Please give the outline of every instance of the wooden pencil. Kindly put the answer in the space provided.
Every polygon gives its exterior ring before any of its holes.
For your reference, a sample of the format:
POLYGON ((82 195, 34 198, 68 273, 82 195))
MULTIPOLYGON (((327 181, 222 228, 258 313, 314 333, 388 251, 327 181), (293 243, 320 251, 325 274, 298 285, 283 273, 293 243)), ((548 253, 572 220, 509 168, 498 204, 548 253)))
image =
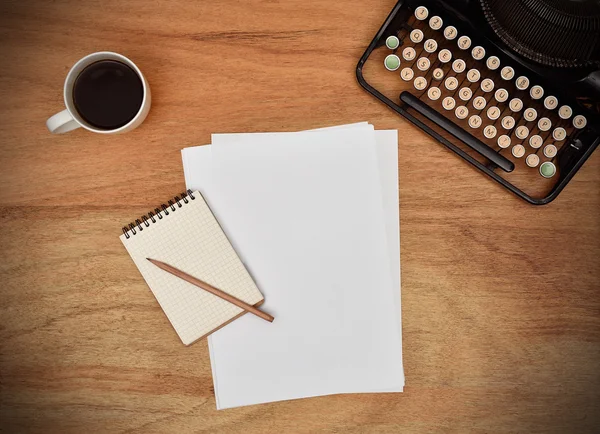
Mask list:
POLYGON ((239 299, 225 292, 178 269, 170 265, 158 260, 147 258, 147 260, 163 270, 180 278, 221 298, 269 322, 273 321, 274 317, 239 299))

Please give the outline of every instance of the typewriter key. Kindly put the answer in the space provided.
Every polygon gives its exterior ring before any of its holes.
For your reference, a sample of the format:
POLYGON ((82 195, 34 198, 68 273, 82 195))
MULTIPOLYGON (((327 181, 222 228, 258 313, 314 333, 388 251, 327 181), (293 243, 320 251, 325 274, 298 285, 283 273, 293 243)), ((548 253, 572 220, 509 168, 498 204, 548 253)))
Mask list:
POLYGON ((550 178, 554 176, 556 173, 556 168, 554 164, 550 162, 545 162, 543 163, 542 163, 539 170, 541 175, 546 178, 550 178))
POLYGON ((461 59, 457 59, 453 62, 452 67, 452 69, 457 73, 461 73, 465 71, 466 65, 465 61, 461 59))
POLYGON ((533 108, 527 108, 524 112, 523 116, 525 119, 525 120, 530 122, 535 120, 537 117, 537 111, 533 108))
POLYGON ((557 149, 555 145, 551 144, 549 144, 545 146, 543 152, 546 157, 551 158, 555 157, 557 153, 557 149))
POLYGON ((573 118, 573 124, 575 128, 579 129, 583 129, 587 124, 587 120, 584 116, 580 115, 578 115, 573 118))
POLYGON ((497 133, 497 131, 495 127, 491 125, 489 125, 484 128, 484 136, 489 139, 491 139, 495 137, 497 133))
POLYGON ((530 90, 530 95, 532 99, 537 100, 542 98, 544 94, 544 90, 541 86, 537 85, 534 85, 530 90))
POLYGON ((551 110, 555 109, 558 105, 558 101, 556 97, 552 96, 547 96, 544 101, 544 105, 546 109, 551 110))
POLYGON ((509 95, 506 89, 500 88, 495 93, 495 97, 496 101, 501 102, 499 103, 505 102, 508 98, 509 95))
POLYGON ((539 119, 538 123, 538 127, 540 130, 541 131, 547 131, 551 128, 552 124, 552 122, 547 117, 543 117, 539 119))
POLYGON ((466 106, 460 106, 456 108, 455 113, 456 117, 461 120, 466 118, 467 117, 469 112, 466 106))
POLYGON ((498 57, 494 56, 491 56, 487 59, 486 64, 489 70, 496 70, 500 65, 500 61, 498 57))
POLYGON ((567 105, 564 105, 560 107, 559 112, 559 116, 563 119, 565 120, 570 118, 571 117, 573 112, 572 111, 571 107, 567 105))
POLYGON ((529 86, 529 80, 528 78, 524 76, 520 76, 516 81, 516 87, 521 90, 526 90, 529 86))
POLYGON ((538 135, 534 135, 530 137, 529 142, 530 146, 535 149, 536 149, 540 148, 543 143, 543 139, 538 135))
POLYGON ((515 133, 516 137, 517 137, 522 140, 526 139, 529 135, 529 129, 525 126, 520 126, 516 128, 515 133))
POLYGON ((456 38, 457 34, 457 29, 453 26, 449 26, 444 29, 444 35, 447 40, 452 40, 456 38))
POLYGON ((430 62, 428 58, 424 57, 422 57, 418 59, 417 64, 417 68, 422 71, 424 71, 428 70, 430 66, 430 62))
POLYGON ((561 141, 565 139, 566 137, 566 131, 564 128, 560 127, 559 127, 555 129, 552 134, 553 138, 557 141, 561 141))
POLYGON ((439 58, 440 62, 445 63, 449 62, 451 60, 452 56, 451 52, 447 49, 442 49, 438 54, 438 60, 439 58))
POLYGON ((501 123, 504 129, 510 130, 511 129, 515 126, 515 121, 513 117, 511 116, 506 116, 502 119, 501 123))
POLYGON ((414 73, 412 69, 407 67, 405 68, 403 68, 400 75, 401 75, 401 78, 405 81, 411 81, 414 76, 414 73))
POLYGON ((472 96, 472 90, 466 86, 459 91, 459 96, 461 100, 466 101, 470 100, 472 96))
POLYGON ((427 8, 423 6, 420 6, 415 9, 415 17, 419 20, 425 20, 428 16, 429 13, 427 8))
POLYGON ((474 83, 480 80, 480 72, 476 69, 470 69, 467 73, 467 77, 470 82, 474 83))
POLYGON ((487 113, 487 117, 491 120, 496 120, 498 119, 500 115, 500 111, 498 107, 494 106, 492 106, 488 108, 487 113))
POLYGON ((481 110, 484 109, 487 103, 487 101, 481 96, 477 96, 473 101, 473 105, 477 110, 481 110))
POLYGON ((531 154, 527 156, 526 160, 526 164, 530 167, 534 168, 538 166, 539 162, 539 158, 538 155, 534 154, 531 154))
POLYGON ((482 121, 481 117, 477 115, 474 115, 470 117, 468 122, 470 127, 475 129, 480 127, 482 123, 482 121))
POLYGON ((513 98, 509 103, 509 107, 512 112, 519 112, 523 107, 523 102, 518 98, 513 98))
POLYGON ((458 87, 458 80, 454 77, 448 77, 445 81, 445 86, 448 90, 453 91, 458 87))
POLYGON ((494 88, 494 83, 491 79, 487 78, 481 81, 481 89, 485 92, 491 92, 494 88))
POLYGON ((473 48, 471 52, 472 57, 476 60, 480 60, 484 58, 485 56, 485 50, 484 48, 480 46, 477 46, 473 48))
POLYGON ((414 48, 410 47, 406 47, 403 51, 402 54, 403 58, 408 61, 413 61, 416 56, 416 52, 414 48))
POLYGON ((394 54, 391 54, 386 57, 384 63, 387 70, 393 71, 397 70, 400 66, 400 61, 399 57, 394 54))
POLYGON ((414 88, 420 91, 424 90, 427 86, 427 80, 423 77, 417 77, 414 81, 414 88))
POLYGON ((386 40, 386 45, 388 49, 393 49, 391 50, 398 48, 400 44, 398 37, 394 36, 389 36, 386 40))
POLYGON ((415 43, 419 43, 423 40, 424 36, 423 32, 417 28, 410 33, 410 40, 415 43))
POLYGON ((429 23, 430 27, 434 30, 438 30, 442 27, 443 23, 443 20, 438 16, 434 16, 430 19, 429 23))
POLYGON ((515 73, 513 68, 509 66, 505 66, 507 67, 503 67, 501 71, 501 75, 504 80, 512 80, 514 77, 515 73))
POLYGON ((458 47, 462 50, 466 50, 470 48, 471 44, 471 39, 467 36, 461 36, 458 40, 458 47))
POLYGON ((443 78, 444 74, 443 70, 441 68, 437 68, 433 71, 432 75, 435 80, 440 80, 443 78))
POLYGON ((455 106, 455 102, 454 98, 450 97, 445 97, 442 102, 442 105, 444 109, 448 110, 452 110, 455 106))
POLYGON ((525 148, 520 144, 516 144, 512 149, 512 155, 517 158, 520 158, 524 156, 525 154, 525 148))
POLYGON ((504 149, 510 146, 511 142, 511 140, 509 136, 505 135, 498 136, 497 143, 499 147, 504 149))
POLYGON ((425 41, 424 46, 424 50, 429 53, 432 53, 436 51, 438 47, 437 41, 436 41, 433 39, 429 39, 425 41))
POLYGON ((437 87, 430 87, 427 92, 428 97, 432 100, 434 100, 434 101, 439 99, 441 95, 441 90, 437 87))

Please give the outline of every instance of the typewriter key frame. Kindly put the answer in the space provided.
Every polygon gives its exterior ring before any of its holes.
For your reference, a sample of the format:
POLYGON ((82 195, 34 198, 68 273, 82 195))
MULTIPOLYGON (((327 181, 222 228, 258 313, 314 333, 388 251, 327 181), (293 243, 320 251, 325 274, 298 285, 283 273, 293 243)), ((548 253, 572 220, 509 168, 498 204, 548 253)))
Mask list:
MULTIPOLYGON (((435 0, 400 0, 394 7, 358 62, 356 69, 356 76, 359 83, 364 89, 397 113, 401 115, 412 123, 517 196, 534 205, 548 204, 557 197, 597 147, 600 143, 600 122, 596 113, 587 110, 574 98, 555 92, 554 86, 549 86, 546 80, 528 63, 519 59, 507 49, 496 43, 490 35, 480 29, 476 30, 467 17, 450 7, 435 0), (527 74, 530 79, 534 79, 532 84, 541 84, 558 96, 561 103, 577 108, 577 113, 585 113, 589 123, 570 140, 565 142, 561 148, 556 163, 560 169, 557 180, 548 193, 536 198, 495 172, 501 167, 485 154, 494 149, 488 147, 485 153, 464 143, 460 138, 463 133, 469 135, 466 130, 457 135, 451 134, 458 140, 458 144, 428 125, 414 105, 406 104, 407 98, 413 102, 419 99, 404 92, 395 101, 367 82, 363 74, 363 67, 374 51, 379 48, 386 48, 386 39, 391 36, 398 36, 403 29, 408 32, 412 29, 408 24, 408 19, 418 6, 424 6, 433 12, 428 16, 440 15, 444 21, 444 28, 448 25, 457 27, 474 39, 472 46, 483 45, 490 56, 504 58, 503 65, 508 58, 510 65, 527 74)), ((398 53, 403 49, 404 42, 400 40, 400 46, 397 47, 398 53)), ((436 114, 440 117, 445 118, 444 114, 436 114)), ((522 75, 518 72, 515 77, 522 75)), ((541 172, 542 177, 547 177, 541 172)))

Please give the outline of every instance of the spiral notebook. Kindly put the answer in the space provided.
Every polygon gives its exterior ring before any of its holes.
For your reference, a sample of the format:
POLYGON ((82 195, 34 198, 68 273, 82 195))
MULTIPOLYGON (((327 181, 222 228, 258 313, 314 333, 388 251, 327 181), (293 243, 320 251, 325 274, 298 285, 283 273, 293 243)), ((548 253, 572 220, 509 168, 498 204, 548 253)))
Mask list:
POLYGON ((165 262, 242 300, 249 304, 257 306, 263 302, 264 298, 227 238, 201 194, 189 190, 125 227, 120 238, 182 342, 187 345, 212 333, 245 313, 242 309, 181 279, 154 266, 146 258, 156 259, 165 262))

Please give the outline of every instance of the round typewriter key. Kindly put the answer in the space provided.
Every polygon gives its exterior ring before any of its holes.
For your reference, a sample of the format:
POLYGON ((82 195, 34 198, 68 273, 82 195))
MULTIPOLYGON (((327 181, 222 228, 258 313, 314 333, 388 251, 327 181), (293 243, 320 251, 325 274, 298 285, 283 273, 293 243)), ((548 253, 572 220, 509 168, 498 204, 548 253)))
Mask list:
POLYGON ((453 26, 449 26, 444 29, 444 35, 447 40, 452 40, 456 38, 457 34, 457 29, 453 26))
POLYGON ((508 130, 513 128, 515 125, 515 121, 513 117, 511 116, 506 116, 502 119, 501 123, 503 127, 504 128, 508 130))
POLYGON ((419 20, 425 20, 428 16, 429 13, 427 8, 423 6, 420 6, 416 8, 414 13, 416 18, 419 20))
POLYGON ((537 85, 534 85, 530 90, 530 95, 532 99, 537 100, 542 98, 544 94, 544 90, 541 86, 537 85))
POLYGON ((584 116, 580 115, 578 115, 573 118, 573 124, 575 128, 579 129, 583 129, 587 124, 587 120, 584 116))
POLYGON ((466 118, 467 117, 469 112, 467 108, 464 106, 460 106, 456 108, 455 113, 456 117, 461 120, 466 118))
POLYGON ((480 60, 484 58, 485 56, 485 50, 484 48, 480 46, 477 46, 473 48, 471 52, 472 57, 476 60, 480 60))
POLYGON ((549 144, 545 146, 543 152, 546 157, 551 158, 555 157, 557 153, 557 149, 555 145, 551 144, 549 144))
POLYGON ((539 164, 539 159, 538 155, 534 154, 531 154, 527 156, 526 160, 526 164, 530 167, 534 168, 538 166, 539 164))
POLYGON ((511 140, 509 136, 505 135, 498 136, 497 143, 499 147, 504 149, 509 147, 511 143, 511 140))
POLYGON ((410 40, 415 43, 419 43, 423 40, 424 36, 423 32, 417 28, 410 33, 410 40))
POLYGON ((515 112, 519 112, 523 107, 523 102, 518 98, 513 98, 509 103, 509 107, 511 111, 515 112))
POLYGON ((560 127, 559 127, 555 129, 552 134, 553 138, 557 141, 561 141, 565 139, 566 137, 566 131, 564 128, 560 127))
POLYGON ((470 82, 474 83, 480 80, 480 72, 476 69, 470 69, 467 73, 467 78, 470 82))
POLYGON ((439 58, 440 62, 445 63, 449 62, 451 60, 452 56, 451 52, 447 49, 442 49, 438 54, 438 60, 439 58))
POLYGON ((436 51, 438 47, 437 41, 436 41, 433 39, 429 39, 425 41, 424 46, 424 50, 429 53, 432 53, 436 51))
POLYGON ((536 149, 540 148, 543 143, 543 139, 538 135, 534 135, 530 137, 529 142, 530 146, 535 149, 536 149))
POLYGON ((400 75, 401 75, 401 78, 405 81, 410 81, 414 77, 414 73, 412 69, 407 67, 405 68, 403 68, 400 75))
POLYGON ((441 68, 437 68, 433 71, 432 75, 435 80, 440 80, 443 78, 444 74, 443 70, 441 68))
POLYGON ((489 125, 484 128, 484 136, 489 139, 491 139, 495 137, 497 133, 497 131, 495 127, 491 125, 489 125))
POLYGON ((558 101, 556 97, 552 96, 547 96, 544 101, 544 105, 546 109, 551 110, 555 109, 558 105, 558 101))
POLYGON ((487 117, 491 120, 496 120, 498 119, 500 115, 500 111, 498 107, 494 106, 492 106, 488 108, 487 113, 487 117))
POLYGON ((398 37, 391 35, 393 36, 389 36, 386 40, 386 45, 388 49, 393 49, 391 50, 398 48, 400 44, 398 37))
POLYGON ((516 87, 521 90, 526 90, 529 86, 529 80, 528 78, 524 76, 520 76, 516 81, 516 87))
POLYGON ((397 70, 400 66, 400 61, 399 57, 393 54, 391 54, 386 57, 384 63, 387 70, 393 71, 397 70))
POLYGON ((482 121, 481 117, 477 115, 474 115, 470 117, 468 123, 470 127, 475 129, 480 127, 482 125, 482 121))
POLYGON ((486 61, 486 66, 487 64, 488 69, 492 70, 496 70, 500 65, 500 61, 498 57, 494 56, 490 56, 486 61))
POLYGON ((428 70, 430 66, 430 62, 428 58, 424 57, 422 57, 418 59, 417 64, 417 68, 422 71, 424 71, 428 70))
POLYGON ((452 64, 452 68, 456 73, 460 73, 464 72, 466 68, 466 64, 464 60, 460 59, 456 59, 452 64))
POLYGON ((442 105, 444 109, 448 110, 452 110, 455 106, 455 102, 454 98, 450 97, 445 97, 442 102, 442 105))
POLYGON ((448 77, 445 81, 445 86, 448 90, 453 91, 458 87, 458 80, 454 77, 448 77))
POLYGON ((430 87, 427 92, 428 97, 432 100, 434 100, 434 101, 439 99, 441 95, 441 90, 437 87, 430 87))
POLYGON ((525 154, 525 148, 520 144, 516 144, 512 149, 512 155, 517 158, 520 158, 524 156, 525 154))
POLYGON ((472 91, 471 89, 467 87, 463 87, 459 92, 459 96, 461 100, 466 101, 470 100, 472 96, 472 91))
POLYGON ((504 66, 501 71, 501 75, 504 80, 512 80, 514 77, 515 73, 513 68, 509 66, 504 66))
POLYGON ((473 101, 473 105, 477 110, 481 110, 484 109, 487 103, 487 101, 481 96, 477 96, 473 101))
POLYGON ((507 100, 509 95, 506 89, 500 88, 495 93, 495 97, 496 101, 501 102, 501 103, 506 101, 507 100))
POLYGON ((572 111, 571 107, 567 105, 564 105, 560 107, 559 112, 559 116, 563 119, 565 120, 570 118, 571 117, 573 112, 572 111))
POLYGON ((413 61, 416 56, 416 52, 414 48, 410 47, 406 47, 403 51, 402 54, 403 58, 408 61, 413 61))
POLYGON ((525 119, 525 120, 530 122, 535 120, 537 117, 537 112, 535 109, 531 108, 527 108, 524 112, 523 116, 525 119))
POLYGON ((516 137, 517 137, 522 140, 526 139, 529 135, 529 129, 525 126, 520 126, 516 128, 515 133, 516 137))
POLYGON ((550 178, 554 176, 556 173, 556 168, 554 164, 550 162, 545 162, 543 163, 542 163, 539 170, 541 175, 546 178, 550 178))
POLYGON ((423 77, 417 77, 414 81, 414 85, 415 89, 422 91, 423 90, 427 87, 427 80, 423 77))
POLYGON ((467 36, 461 36, 458 40, 458 47, 462 50, 466 50, 470 48, 471 44, 471 39, 467 36))
POLYGON ((429 23, 430 27, 434 30, 438 30, 442 27, 443 23, 443 20, 438 16, 434 16, 430 19, 429 23))
POLYGON ((494 83, 491 79, 487 78, 481 81, 481 89, 485 92, 491 92, 494 88, 494 83))
POLYGON ((550 120, 551 119, 545 118, 547 117, 543 117, 539 119, 538 123, 538 127, 540 130, 541 131, 547 131, 551 128, 552 124, 550 120))

